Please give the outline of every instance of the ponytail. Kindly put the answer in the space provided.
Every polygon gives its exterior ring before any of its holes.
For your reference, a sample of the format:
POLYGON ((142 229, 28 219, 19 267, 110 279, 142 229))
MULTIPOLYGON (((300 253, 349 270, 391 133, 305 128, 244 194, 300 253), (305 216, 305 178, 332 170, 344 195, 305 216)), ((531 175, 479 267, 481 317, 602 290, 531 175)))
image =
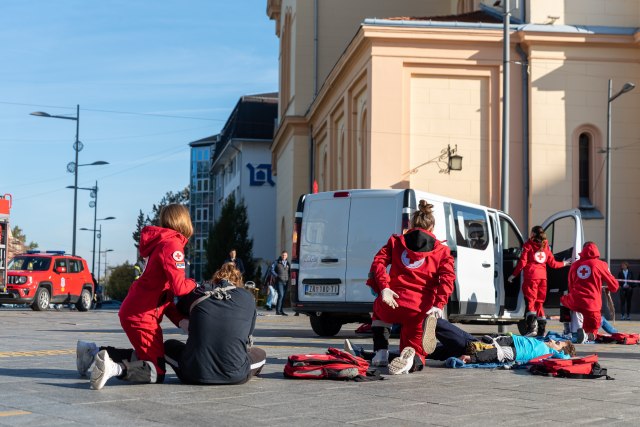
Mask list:
POLYGON ((435 224, 435 220, 433 214, 433 205, 428 203, 424 200, 420 200, 418 208, 413 214, 411 224, 413 228, 420 228, 424 229, 428 231, 432 231, 435 224))

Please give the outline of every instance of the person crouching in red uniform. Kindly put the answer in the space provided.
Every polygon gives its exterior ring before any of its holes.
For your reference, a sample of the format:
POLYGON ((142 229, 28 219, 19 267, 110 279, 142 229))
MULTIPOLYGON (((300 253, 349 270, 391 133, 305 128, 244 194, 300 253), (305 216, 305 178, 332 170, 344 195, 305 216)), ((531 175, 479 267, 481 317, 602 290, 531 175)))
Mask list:
POLYGON ((116 376, 121 379, 140 383, 160 383, 164 381, 165 367, 163 336, 160 324, 165 314, 175 325, 184 329, 188 321, 185 316, 179 313, 174 303, 174 297, 186 295, 197 286, 194 280, 186 278, 184 248, 193 233, 193 228, 187 207, 177 204, 169 204, 161 210, 159 218, 160 226, 147 226, 141 230, 139 249, 141 257, 148 258, 143 273, 131 286, 119 310, 120 322, 134 349, 118 349, 111 347, 97 347, 94 343, 78 342, 77 351, 77 366, 80 373, 85 374, 91 363, 95 362, 91 375, 91 389, 101 389, 109 378, 116 376))
POLYGON ((578 330, 578 343, 583 343, 588 340, 594 341, 601 323, 602 293, 602 283, 606 283, 610 292, 616 292, 619 288, 618 280, 612 275, 606 262, 599 259, 600 254, 595 242, 586 242, 580 255, 580 259, 571 266, 568 279, 568 294, 561 296, 561 304, 572 312, 573 317, 575 312, 583 314, 583 327, 578 330))
POLYGON ((453 290, 455 281, 454 262, 448 247, 442 244, 433 234, 435 221, 432 211, 434 206, 421 199, 418 209, 413 215, 410 228, 404 235, 392 235, 375 256, 371 266, 367 283, 377 295, 373 306, 372 329, 375 355, 371 363, 376 366, 389 366, 390 374, 400 374, 422 369, 427 354, 432 352, 435 347, 435 327, 437 318, 442 316, 444 306, 453 290), (401 324, 400 341, 401 355, 389 364, 388 340, 391 324, 401 324), (388 274, 387 265, 392 265, 388 274))
POLYGON ((555 258, 548 245, 546 234, 541 226, 533 226, 529 240, 523 246, 520 258, 512 274, 508 279, 510 283, 524 270, 522 289, 527 306, 526 320, 527 328, 526 336, 544 336, 546 329, 546 319, 543 306, 546 299, 547 287, 547 266, 556 269, 569 265, 570 261, 558 262, 555 258))

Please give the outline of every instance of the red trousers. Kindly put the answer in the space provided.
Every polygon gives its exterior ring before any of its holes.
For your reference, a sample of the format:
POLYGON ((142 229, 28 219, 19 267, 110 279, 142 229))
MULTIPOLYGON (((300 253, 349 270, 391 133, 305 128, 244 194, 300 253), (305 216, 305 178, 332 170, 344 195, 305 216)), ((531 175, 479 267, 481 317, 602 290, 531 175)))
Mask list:
POLYGON ((166 372, 165 367, 163 336, 162 329, 156 321, 147 322, 143 323, 139 322, 131 322, 121 318, 121 325, 134 349, 138 360, 150 362, 154 364, 159 378, 163 378, 166 372))
POLYGON ((523 293, 527 306, 527 312, 535 312, 538 318, 546 317, 543 307, 546 298, 547 288, 547 279, 525 279, 522 286, 523 293))
POLYGON ((580 313, 583 315, 583 325, 582 327, 586 333, 591 333, 596 335, 601 325, 602 318, 600 310, 596 311, 591 311, 585 310, 580 307, 576 305, 566 296, 561 297, 561 303, 567 308, 572 311, 580 313))
POLYGON ((401 306, 394 309, 383 302, 381 297, 377 297, 374 303, 372 320, 378 320, 388 323, 401 325, 400 338, 400 351, 406 347, 412 347, 424 363, 425 359, 427 355, 424 350, 422 345, 423 327, 423 323, 425 319, 425 313, 401 306))

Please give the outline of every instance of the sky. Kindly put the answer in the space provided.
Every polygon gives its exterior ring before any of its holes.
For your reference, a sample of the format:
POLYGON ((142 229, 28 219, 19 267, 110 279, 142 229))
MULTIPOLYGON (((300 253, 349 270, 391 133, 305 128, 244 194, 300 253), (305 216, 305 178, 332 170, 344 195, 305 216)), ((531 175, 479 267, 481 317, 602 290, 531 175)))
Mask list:
MULTIPOLYGON (((109 165, 78 167, 78 186, 88 188, 98 184, 98 219, 113 216, 116 220, 98 221, 102 226, 101 250, 113 250, 102 256, 102 275, 105 261, 111 266, 136 260, 136 251, 132 237, 139 211, 148 214, 169 190, 175 192, 189 185, 189 142, 217 134, 242 95, 278 91, 278 43, 274 24, 266 14, 267 0, 105 0, 1 0, 0 7, 0 194, 12 194, 11 226, 20 226, 29 241, 36 242, 41 250, 72 250, 73 194, 74 175, 66 171, 67 164, 74 161, 75 121, 29 115, 37 111, 76 117, 76 105, 80 105, 79 138, 85 147, 79 153, 79 165, 105 160, 109 165)), ((94 209, 90 207, 90 191, 78 190, 77 227, 93 229, 94 209)), ((93 231, 77 231, 76 253, 92 263, 93 231)))

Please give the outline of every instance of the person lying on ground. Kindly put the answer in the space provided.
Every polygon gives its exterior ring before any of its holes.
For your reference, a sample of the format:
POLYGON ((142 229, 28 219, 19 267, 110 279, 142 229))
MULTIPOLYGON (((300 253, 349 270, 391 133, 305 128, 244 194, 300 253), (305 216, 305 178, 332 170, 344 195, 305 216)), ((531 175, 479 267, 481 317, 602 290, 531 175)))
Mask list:
MULTIPOLYGON (((463 356, 467 353, 476 352, 480 349, 487 348, 493 345, 484 343, 479 339, 451 323, 445 319, 439 318, 437 321, 435 329, 435 336, 438 342, 433 352, 426 359, 444 361, 451 357, 459 357, 463 356)), ((518 344, 519 352, 517 361, 527 361, 534 357, 546 354, 551 354, 557 352, 562 352, 571 355, 575 355, 575 348, 569 341, 557 341, 552 347, 534 337, 524 337, 517 335, 512 336, 518 344)), ((374 353, 361 351, 357 351, 357 355, 369 360, 373 357, 374 353)), ((345 349, 353 351, 353 347, 349 341, 345 339, 345 349)), ((396 354, 390 354, 391 361, 395 355, 396 354)), ((488 359, 490 354, 486 354, 488 359)))
POLYGON ((465 363, 492 363, 517 362, 526 363, 538 357, 548 355, 553 358, 566 359, 575 356, 575 348, 570 341, 558 341, 551 339, 547 341, 543 341, 539 340, 534 337, 527 337, 513 334, 509 336, 499 336, 491 339, 488 347, 469 346, 465 351, 465 355, 458 357, 465 363))

